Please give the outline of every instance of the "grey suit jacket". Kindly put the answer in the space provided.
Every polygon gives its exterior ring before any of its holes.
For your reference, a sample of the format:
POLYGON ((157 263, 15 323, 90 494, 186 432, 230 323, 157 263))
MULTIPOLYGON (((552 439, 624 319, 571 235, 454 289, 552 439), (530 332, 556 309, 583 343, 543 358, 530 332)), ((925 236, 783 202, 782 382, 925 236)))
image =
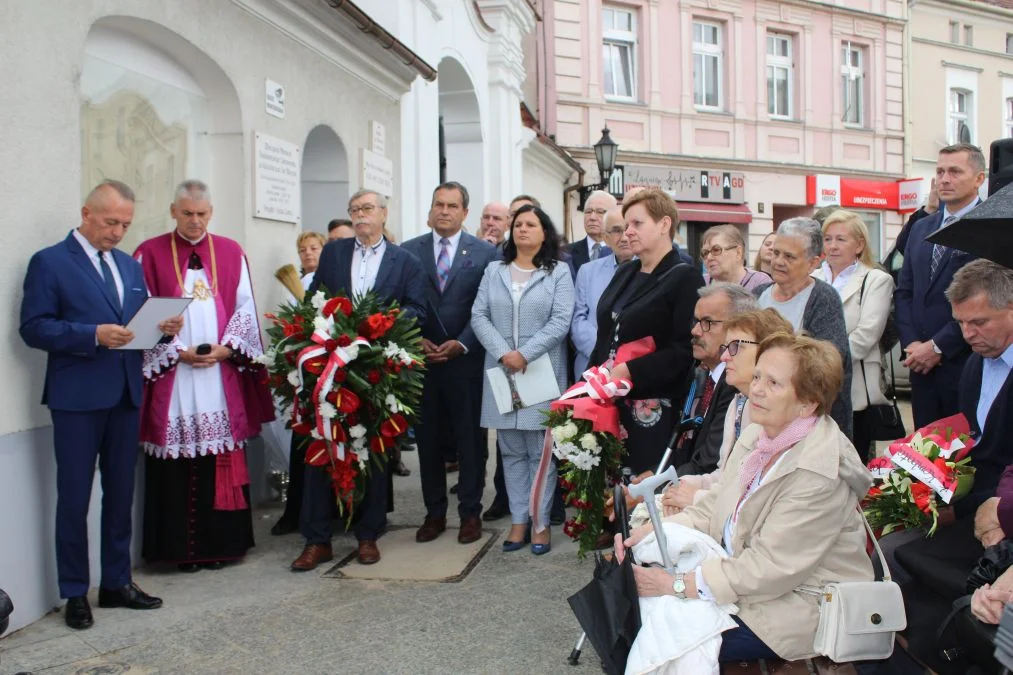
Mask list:
MULTIPOLYGON (((520 298, 516 311, 517 336, 514 331, 515 309, 511 293, 511 281, 509 265, 501 261, 494 261, 487 266, 472 309, 471 325, 475 335, 486 351, 484 370, 499 367, 498 360, 509 351, 518 350, 529 363, 548 352, 561 391, 566 390, 566 341, 573 310, 573 286, 568 266, 559 261, 551 272, 545 269, 536 270, 520 298)), ((481 423, 486 428, 530 430, 542 430, 543 412, 548 409, 549 401, 505 414, 499 414, 488 381, 484 376, 481 423)))

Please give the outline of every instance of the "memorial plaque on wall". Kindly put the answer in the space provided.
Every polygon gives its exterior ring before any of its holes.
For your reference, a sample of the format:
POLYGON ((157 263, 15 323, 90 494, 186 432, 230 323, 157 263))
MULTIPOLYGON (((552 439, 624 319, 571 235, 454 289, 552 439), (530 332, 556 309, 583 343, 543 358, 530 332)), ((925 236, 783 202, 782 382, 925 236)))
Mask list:
POLYGON ((254 133, 254 177, 255 217, 284 222, 299 223, 301 219, 301 150, 299 146, 262 133, 254 133))

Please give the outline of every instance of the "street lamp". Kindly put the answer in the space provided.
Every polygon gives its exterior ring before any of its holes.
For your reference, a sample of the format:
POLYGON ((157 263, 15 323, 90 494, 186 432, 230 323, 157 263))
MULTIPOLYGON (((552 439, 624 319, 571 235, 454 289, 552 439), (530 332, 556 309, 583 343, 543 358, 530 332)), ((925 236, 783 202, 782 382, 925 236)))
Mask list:
POLYGON ((597 164, 599 171, 602 189, 606 189, 610 176, 615 168, 618 145, 610 136, 610 131, 606 125, 602 131, 602 138, 593 146, 597 164))

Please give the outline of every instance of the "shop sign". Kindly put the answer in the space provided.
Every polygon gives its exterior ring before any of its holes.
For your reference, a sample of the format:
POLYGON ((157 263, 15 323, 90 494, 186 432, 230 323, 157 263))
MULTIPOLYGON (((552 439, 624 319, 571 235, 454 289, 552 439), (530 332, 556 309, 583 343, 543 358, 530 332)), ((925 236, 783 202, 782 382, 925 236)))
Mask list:
POLYGON ((807 203, 819 208, 836 204, 848 208, 905 211, 915 210, 920 202, 920 179, 896 181, 879 181, 862 179, 846 178, 834 175, 820 174, 807 176, 807 203))
POLYGON ((255 216, 264 219, 293 223, 299 223, 301 218, 301 150, 299 146, 277 138, 260 133, 254 133, 254 140, 254 196, 255 216))
POLYGON ((666 191, 677 201, 725 203, 740 204, 745 203, 744 187, 745 177, 744 173, 715 170, 695 170, 636 165, 624 165, 624 191, 638 186, 659 188, 666 191))

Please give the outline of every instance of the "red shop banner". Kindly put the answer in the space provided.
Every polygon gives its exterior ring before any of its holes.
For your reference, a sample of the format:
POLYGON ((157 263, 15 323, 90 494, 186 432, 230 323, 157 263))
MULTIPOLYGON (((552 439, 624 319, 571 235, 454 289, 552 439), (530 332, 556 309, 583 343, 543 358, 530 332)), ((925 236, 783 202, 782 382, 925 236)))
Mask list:
POLYGON ((835 175, 819 174, 806 176, 807 203, 818 208, 836 204, 848 208, 887 210, 905 212, 917 210, 921 199, 921 187, 922 179, 908 179, 896 181, 879 181, 863 179, 845 178, 835 175))

